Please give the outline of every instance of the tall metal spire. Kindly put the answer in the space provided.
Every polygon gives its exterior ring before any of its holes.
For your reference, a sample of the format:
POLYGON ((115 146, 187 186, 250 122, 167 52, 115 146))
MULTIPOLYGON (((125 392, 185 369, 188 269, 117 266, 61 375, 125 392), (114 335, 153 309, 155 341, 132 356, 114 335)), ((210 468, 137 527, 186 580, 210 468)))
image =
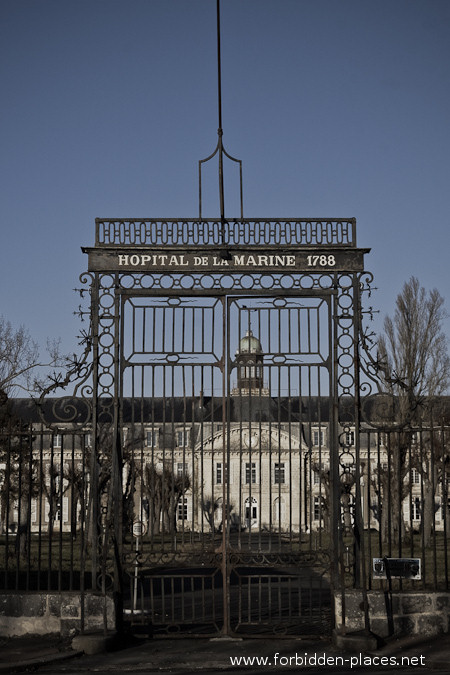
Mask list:
POLYGON ((220 216, 222 227, 222 242, 225 243, 225 206, 224 187, 223 158, 225 156, 232 161, 239 164, 240 188, 240 217, 243 218, 243 198, 242 175, 242 160, 232 157, 225 149, 223 145, 222 110, 222 87, 221 64, 221 39, 220 16, 220 0, 216 0, 217 34, 217 67, 218 89, 218 141, 215 150, 207 157, 199 161, 199 219, 202 219, 202 185, 201 178, 202 164, 208 162, 218 153, 219 173, 219 190, 220 216))
POLYGON ((225 218, 224 193, 223 166, 223 144, 222 139, 223 135, 222 122, 222 102, 221 79, 221 45, 220 40, 221 36, 220 27, 220 0, 217 0, 216 5, 217 27, 217 55, 218 77, 218 141, 219 163, 219 186, 220 208, 220 217, 223 222, 225 218))

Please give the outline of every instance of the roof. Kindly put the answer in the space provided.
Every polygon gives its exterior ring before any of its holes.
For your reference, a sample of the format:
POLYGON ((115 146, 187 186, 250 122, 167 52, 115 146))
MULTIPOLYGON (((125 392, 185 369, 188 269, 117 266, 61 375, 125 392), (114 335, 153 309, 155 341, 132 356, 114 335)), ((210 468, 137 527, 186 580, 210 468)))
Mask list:
MULTIPOLYGON (((297 422, 318 424, 329 422, 331 401, 327 396, 278 397, 251 395, 238 395, 227 398, 224 411, 221 397, 207 396, 123 398, 121 410, 123 424, 142 423, 167 423, 222 422, 224 418, 232 422, 250 421, 282 423, 297 422)), ((77 397, 47 398, 39 407, 32 398, 20 398, 10 399, 7 404, 11 411, 25 423, 65 424, 63 423, 89 426, 91 418, 91 400, 77 397)), ((365 420, 392 422, 394 409, 390 398, 382 395, 375 395, 362 399, 361 405, 365 420)), ((354 398, 344 397, 339 400, 339 422, 352 424, 354 420, 354 398)), ((450 397, 441 397, 435 401, 435 423, 440 422, 444 413, 450 414, 450 397)), ((100 421, 102 411, 113 411, 113 399, 104 398, 99 400, 100 421)))

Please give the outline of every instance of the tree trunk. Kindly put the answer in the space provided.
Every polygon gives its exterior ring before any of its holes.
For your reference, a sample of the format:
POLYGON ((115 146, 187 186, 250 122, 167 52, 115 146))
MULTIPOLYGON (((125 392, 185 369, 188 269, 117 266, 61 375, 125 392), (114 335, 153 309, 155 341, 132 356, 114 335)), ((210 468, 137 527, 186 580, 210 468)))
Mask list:
POLYGON ((29 524, 28 501, 28 494, 22 494, 20 498, 20 517, 18 525, 16 544, 16 548, 19 552, 21 557, 25 557, 28 552, 28 536, 29 524))
POLYGON ((431 539, 435 504, 435 496, 432 483, 429 479, 423 479, 423 488, 424 496, 423 511, 421 521, 421 531, 425 547, 429 547, 431 543, 431 539))

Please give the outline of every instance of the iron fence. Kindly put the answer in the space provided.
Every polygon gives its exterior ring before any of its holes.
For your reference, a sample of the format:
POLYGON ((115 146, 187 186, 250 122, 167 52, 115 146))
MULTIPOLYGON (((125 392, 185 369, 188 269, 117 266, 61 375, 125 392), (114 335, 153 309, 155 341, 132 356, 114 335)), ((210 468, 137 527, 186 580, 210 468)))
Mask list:
POLYGON ((91 567, 91 551, 95 529, 92 520, 92 503, 94 495, 91 489, 91 435, 89 431, 77 432, 66 429, 55 432, 40 425, 16 422, 14 427, 0 431, 0 583, 2 588, 9 590, 78 590, 95 586, 95 572, 91 567))
MULTIPOLYGON (((0 432, 0 585, 6 590, 108 590, 108 576, 113 574, 109 558, 104 549, 111 492, 111 458, 105 443, 97 458, 92 455, 90 430, 59 429, 57 433, 37 424, 0 432), (93 470, 98 480, 92 481, 93 470)), ((346 586, 366 585, 366 589, 449 589, 450 521, 450 427, 433 425, 407 429, 364 428, 359 431, 359 465, 340 466, 342 548, 340 554, 340 574, 346 586), (395 558, 419 560, 419 571, 411 577, 377 574, 377 562, 395 558), (361 525, 355 519, 357 493, 360 500, 361 525)), ((145 480, 157 480, 154 427, 149 426, 132 452, 124 452, 124 477, 122 495, 124 502, 124 567, 128 581, 128 611, 143 608, 133 595, 145 587, 146 609, 161 619, 164 602, 174 602, 169 571, 160 567, 164 560, 176 560, 181 564, 210 561, 211 573, 185 572, 184 593, 179 597, 181 615, 197 617, 207 588, 215 590, 210 599, 213 624, 218 622, 223 600, 216 592, 222 584, 214 563, 220 555, 221 534, 220 499, 222 481, 227 480, 219 455, 205 445, 203 457, 198 457, 198 473, 189 464, 195 446, 182 446, 185 462, 173 464, 174 472, 165 465, 168 488, 177 498, 173 505, 174 529, 159 509, 155 528, 155 491, 145 490, 145 480), (211 477, 211 488, 219 490, 209 511, 205 501, 205 476, 211 477), (140 521, 143 530, 133 534, 133 524, 140 521), (134 475, 132 491, 127 479, 134 475)), ((234 514, 235 530, 229 534, 230 549, 240 552, 239 564, 233 573, 232 594, 239 591, 238 623, 251 623, 265 605, 275 615, 277 611, 293 612, 305 592, 294 566, 313 569, 319 556, 328 550, 330 538, 330 451, 326 443, 327 422, 323 421, 308 432, 291 428, 290 458, 287 465, 277 462, 279 449, 272 448, 272 496, 284 498, 285 508, 273 513, 270 527, 261 523, 260 477, 267 469, 258 447, 240 479, 253 493, 254 507, 249 499, 236 506, 234 514), (278 592, 290 597, 287 606, 275 604, 278 592), (253 567, 259 555, 267 568, 257 574, 253 567), (291 566, 289 573, 276 572, 277 560, 291 566), (310 439, 303 448, 298 443, 299 433, 310 439), (278 573, 278 591, 270 590, 278 573), (294 502, 299 518, 291 517, 294 502)), ((309 592, 329 582, 329 563, 324 563, 309 592)), ((170 447, 160 448, 173 463, 181 451, 170 436, 170 447)), ((344 431, 346 444, 351 447, 358 439, 354 429, 344 431)), ((189 424, 192 435, 195 431, 195 423, 189 424)))
POLYGON ((416 589, 449 590, 450 503, 449 496, 450 466, 450 428, 442 424, 399 429, 366 429, 361 434, 360 466, 359 477, 362 520, 364 528, 362 543, 364 551, 364 560, 362 564, 361 579, 366 581, 368 589, 412 590, 416 589), (409 559, 414 562, 415 574, 408 571, 392 574, 386 573, 384 561, 390 559, 409 559), (382 574, 377 568, 381 562, 382 574))

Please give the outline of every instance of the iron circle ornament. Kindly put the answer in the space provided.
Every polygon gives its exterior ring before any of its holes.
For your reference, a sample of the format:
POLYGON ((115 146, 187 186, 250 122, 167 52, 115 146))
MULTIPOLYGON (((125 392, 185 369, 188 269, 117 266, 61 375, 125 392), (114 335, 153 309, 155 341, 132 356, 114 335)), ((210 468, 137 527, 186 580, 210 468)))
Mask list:
POLYGON ((294 277, 291 275, 283 275, 280 281, 280 283, 281 287, 285 289, 289 289, 294 287, 295 283, 294 277))
POLYGON ((191 275, 184 275, 180 281, 180 286, 184 289, 190 289, 194 287, 195 285, 195 278, 191 275))
POLYGON ((214 278, 212 275, 206 274, 201 276, 200 280, 200 284, 201 288, 205 289, 210 289, 214 287, 214 278))
POLYGON ((271 288, 274 284, 275 280, 274 276, 272 274, 268 274, 268 275, 263 276, 261 280, 261 287, 267 289, 271 288))

